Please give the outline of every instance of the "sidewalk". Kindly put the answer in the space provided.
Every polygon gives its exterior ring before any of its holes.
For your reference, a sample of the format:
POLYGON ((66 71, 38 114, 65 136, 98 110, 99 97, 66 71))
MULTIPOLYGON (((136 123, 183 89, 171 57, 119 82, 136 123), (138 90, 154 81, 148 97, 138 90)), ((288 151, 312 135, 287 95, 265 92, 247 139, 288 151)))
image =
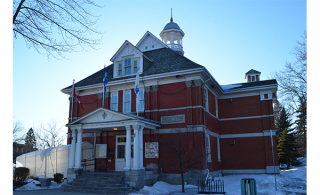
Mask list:
POLYGON ((63 191, 56 189, 45 189, 41 190, 17 190, 13 191, 13 195, 93 195, 93 193, 89 193, 71 192, 63 191))

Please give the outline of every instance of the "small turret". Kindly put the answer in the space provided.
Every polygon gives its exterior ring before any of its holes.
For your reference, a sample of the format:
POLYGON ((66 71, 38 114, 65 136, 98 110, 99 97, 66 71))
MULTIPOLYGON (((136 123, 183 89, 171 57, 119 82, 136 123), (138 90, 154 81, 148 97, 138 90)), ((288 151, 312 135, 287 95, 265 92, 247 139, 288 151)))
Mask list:
POLYGON ((261 72, 257 71, 253 69, 249 70, 245 75, 245 79, 248 81, 246 82, 251 82, 260 81, 260 78, 261 72))

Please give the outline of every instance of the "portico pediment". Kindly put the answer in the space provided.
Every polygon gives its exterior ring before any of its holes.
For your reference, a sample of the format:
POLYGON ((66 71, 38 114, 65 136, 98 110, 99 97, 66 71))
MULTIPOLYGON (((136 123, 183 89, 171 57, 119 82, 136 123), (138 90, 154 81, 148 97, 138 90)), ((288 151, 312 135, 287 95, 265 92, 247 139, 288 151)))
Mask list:
POLYGON ((99 108, 78 119, 77 120, 70 123, 69 124, 69 125, 84 124, 102 123, 118 121, 129 120, 134 120, 135 118, 121 113, 104 108, 99 108))
POLYGON ((101 107, 72 122, 69 123, 65 126, 73 128, 72 127, 82 126, 82 129, 103 129, 107 130, 110 129, 110 130, 115 127, 123 127, 123 130, 126 125, 135 125, 139 124, 151 129, 155 129, 155 128, 160 126, 159 122, 154 121, 141 117, 133 116, 135 115, 126 114, 115 111, 105 108, 101 107))

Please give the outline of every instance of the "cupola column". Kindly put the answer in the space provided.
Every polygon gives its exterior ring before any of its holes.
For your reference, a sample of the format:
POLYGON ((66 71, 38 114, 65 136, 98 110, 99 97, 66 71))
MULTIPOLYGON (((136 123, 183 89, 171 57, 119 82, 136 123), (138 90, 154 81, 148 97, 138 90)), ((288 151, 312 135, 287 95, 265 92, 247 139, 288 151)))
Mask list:
POLYGON ((165 36, 164 43, 167 44, 167 33, 164 33, 164 38, 165 36))
POLYGON ((176 33, 178 34, 178 45, 180 49, 181 47, 180 38, 181 34, 180 33, 176 33))
POLYGON ((174 46, 174 36, 175 32, 170 32, 171 36, 171 47, 173 50, 174 46))

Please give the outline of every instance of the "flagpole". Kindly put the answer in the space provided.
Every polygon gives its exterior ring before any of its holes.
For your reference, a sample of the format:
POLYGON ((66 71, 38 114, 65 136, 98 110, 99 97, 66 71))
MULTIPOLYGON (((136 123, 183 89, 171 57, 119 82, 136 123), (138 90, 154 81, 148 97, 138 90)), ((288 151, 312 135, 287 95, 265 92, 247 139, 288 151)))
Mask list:
MULTIPOLYGON (((139 96, 139 92, 136 94, 138 98, 136 98, 136 102, 137 100, 136 105, 137 116, 138 118, 139 110, 139 103, 140 99, 139 96)), ((137 80, 138 83, 139 84, 139 68, 140 68, 138 65, 137 69, 137 73, 136 77, 138 77, 138 80, 137 78, 138 81, 137 80)))
POLYGON ((74 81, 75 81, 73 78, 72 91, 72 99, 71 112, 71 123, 73 120, 73 104, 74 90, 74 81))
MULTIPOLYGON (((104 79, 105 75, 103 75, 103 94, 102 107, 104 107, 105 91, 105 86, 104 82, 105 78, 104 79)), ((105 69, 105 64, 104 66, 104 71, 105 69)))

